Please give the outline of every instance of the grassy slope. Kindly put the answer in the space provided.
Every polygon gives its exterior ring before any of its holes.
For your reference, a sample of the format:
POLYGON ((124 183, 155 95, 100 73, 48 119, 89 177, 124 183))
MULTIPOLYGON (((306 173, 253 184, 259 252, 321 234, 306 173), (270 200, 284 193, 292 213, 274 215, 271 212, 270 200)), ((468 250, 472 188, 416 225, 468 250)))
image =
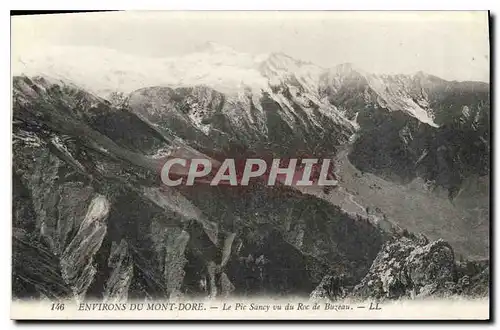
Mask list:
POLYGON ((431 239, 443 238, 453 246, 458 256, 462 255, 471 258, 486 258, 489 253, 489 231, 488 178, 471 179, 465 184, 462 193, 452 202, 447 197, 447 193, 438 189, 431 191, 425 188, 424 183, 418 179, 407 185, 403 185, 385 180, 369 173, 362 173, 349 162, 346 149, 337 155, 337 168, 340 175, 340 186, 327 196, 317 187, 305 188, 304 191, 321 197, 341 207, 346 211, 367 216, 366 209, 362 210, 361 206, 370 207, 370 214, 377 208, 392 222, 412 232, 422 233, 431 239))

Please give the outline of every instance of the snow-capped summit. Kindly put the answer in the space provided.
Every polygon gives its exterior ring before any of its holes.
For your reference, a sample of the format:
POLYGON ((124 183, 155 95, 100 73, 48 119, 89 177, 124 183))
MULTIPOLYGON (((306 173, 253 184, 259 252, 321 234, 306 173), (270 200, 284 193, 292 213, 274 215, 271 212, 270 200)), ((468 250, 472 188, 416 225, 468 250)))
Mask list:
POLYGON ((151 86, 180 86, 207 85, 227 93, 233 92, 246 86, 258 90, 267 87, 266 79, 257 71, 258 61, 251 55, 237 52, 230 48, 213 43, 209 43, 195 52, 177 58, 155 58, 126 54, 115 50, 98 47, 56 47, 44 48, 42 52, 31 52, 27 54, 13 54, 13 75, 25 74, 29 76, 38 75, 45 75, 57 78, 66 78, 83 87, 105 98, 111 91, 119 91, 128 93, 140 88, 151 86))
POLYGON ((321 77, 321 84, 320 89, 326 93, 336 106, 338 101, 344 103, 348 100, 363 100, 363 104, 369 104, 373 106, 384 108, 390 111, 402 111, 424 123, 434 127, 438 126, 434 120, 434 114, 424 87, 421 82, 427 79, 427 75, 421 72, 414 75, 402 75, 372 74, 357 68, 352 63, 344 63, 325 71, 321 77))
POLYGON ((201 52, 206 53, 204 52, 223 53, 236 53, 236 50, 228 46, 217 43, 212 41, 208 41, 208 42, 203 43, 195 47, 195 52, 201 52))

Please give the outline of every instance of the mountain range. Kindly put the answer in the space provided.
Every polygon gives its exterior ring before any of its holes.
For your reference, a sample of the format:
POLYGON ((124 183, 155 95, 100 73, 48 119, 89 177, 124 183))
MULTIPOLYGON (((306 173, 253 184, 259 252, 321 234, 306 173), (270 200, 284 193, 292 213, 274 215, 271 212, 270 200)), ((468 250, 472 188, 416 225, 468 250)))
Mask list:
POLYGON ((210 42, 193 53, 176 58, 141 58, 101 48, 85 47, 57 47, 34 53, 13 55, 13 287, 15 297, 96 297, 108 300, 207 295, 283 295, 332 296, 342 292, 361 297, 393 298, 448 294, 487 294, 489 242, 490 94, 488 83, 449 81, 421 72, 411 75, 387 75, 367 73, 348 63, 326 69, 281 53, 258 55, 245 54, 210 42), (277 157, 289 157, 301 151, 333 157, 341 184, 329 194, 308 187, 300 191, 285 187, 163 187, 158 180, 162 157, 170 148, 181 146, 203 152, 210 150, 229 156, 272 151, 277 157))

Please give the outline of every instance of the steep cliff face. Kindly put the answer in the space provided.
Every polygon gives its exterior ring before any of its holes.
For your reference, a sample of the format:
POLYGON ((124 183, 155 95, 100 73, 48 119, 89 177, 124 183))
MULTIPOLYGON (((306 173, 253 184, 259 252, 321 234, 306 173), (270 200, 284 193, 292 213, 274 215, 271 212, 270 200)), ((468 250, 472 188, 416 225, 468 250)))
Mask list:
POLYGON ((271 150, 281 155, 296 150, 313 150, 319 146, 331 151, 338 145, 346 143, 354 132, 356 127, 333 108, 319 101, 316 96, 307 95, 302 85, 293 89, 287 82, 281 82, 270 90, 257 96, 249 90, 236 96, 223 94, 208 87, 199 86, 190 88, 149 87, 131 93, 128 101, 131 111, 167 134, 171 132, 195 145, 195 143, 206 148, 226 149, 233 144, 239 144, 253 150, 271 150))
POLYGON ((479 116, 488 116, 489 98, 489 84, 481 82, 467 82, 447 81, 435 76, 421 72, 411 75, 390 75, 372 74, 358 69, 351 64, 346 63, 324 71, 320 74, 318 87, 321 96, 326 98, 330 103, 345 111, 351 118, 358 112, 369 111, 374 108, 384 109, 388 112, 401 112, 414 118, 423 123, 436 128, 440 127, 453 121, 464 113, 464 106, 469 115, 475 116, 478 112, 482 112, 479 116))
POLYGON ((415 236, 407 232, 402 235, 398 235, 384 244, 364 278, 354 286, 350 286, 340 274, 325 276, 320 284, 310 295, 311 300, 336 300, 345 298, 365 300, 370 298, 378 301, 400 299, 418 299, 430 297, 437 297, 448 298, 453 296, 482 297, 489 295, 489 267, 487 261, 475 262, 459 262, 455 260, 453 248, 446 242, 441 240, 431 242, 424 236, 415 236))
MULTIPOLYGON (((149 232, 150 224, 160 213, 162 219, 169 216, 146 197, 133 197, 143 195, 140 183, 151 182, 156 173, 146 174, 155 168, 144 156, 142 161, 134 156, 133 146, 126 143, 133 133, 126 127, 104 126, 94 120, 93 111, 101 110, 98 114, 119 121, 123 113, 112 108, 103 100, 63 83, 58 84, 42 79, 19 78, 14 80, 15 90, 13 147, 14 197, 14 230, 21 244, 14 254, 14 296, 28 295, 33 297, 62 295, 82 299, 86 297, 104 297, 111 300, 127 298, 128 292, 141 296, 161 291, 162 287, 154 282, 158 272, 155 266, 144 267, 145 259, 134 245, 138 245, 147 250, 152 243, 149 232), (138 213, 121 214, 120 207, 134 201, 143 199, 145 209, 150 208, 151 218, 143 219, 145 232, 133 221, 140 217, 138 213), (37 268, 38 259, 47 261, 45 266, 37 268)), ((139 130, 148 125, 135 118, 139 130)), ((145 146, 156 138, 153 134, 148 141, 142 140, 145 146)), ((136 202, 135 207, 141 207, 140 203, 136 202)))

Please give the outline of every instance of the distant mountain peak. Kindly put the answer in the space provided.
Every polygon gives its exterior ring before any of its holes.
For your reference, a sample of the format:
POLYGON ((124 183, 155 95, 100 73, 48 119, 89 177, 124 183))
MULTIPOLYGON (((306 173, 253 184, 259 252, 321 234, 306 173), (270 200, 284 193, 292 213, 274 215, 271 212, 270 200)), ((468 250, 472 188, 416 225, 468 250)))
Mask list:
POLYGON ((349 62, 345 62, 347 63, 342 63, 337 65, 336 68, 338 68, 340 70, 354 70, 354 64, 349 62))

